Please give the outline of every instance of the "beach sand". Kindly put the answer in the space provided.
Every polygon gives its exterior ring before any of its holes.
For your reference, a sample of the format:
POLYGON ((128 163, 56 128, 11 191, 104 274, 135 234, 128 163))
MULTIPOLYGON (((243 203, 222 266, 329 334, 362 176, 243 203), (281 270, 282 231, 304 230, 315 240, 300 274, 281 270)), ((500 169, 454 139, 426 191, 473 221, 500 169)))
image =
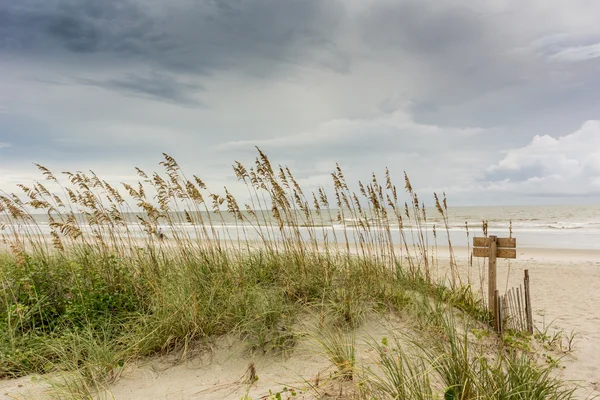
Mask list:
MULTIPOLYGON (((578 397, 584 399, 590 394, 600 395, 600 251, 594 250, 524 249, 517 249, 517 260, 497 260, 498 286, 500 293, 504 293, 507 288, 515 287, 523 283, 524 270, 529 269, 534 326, 540 330, 550 326, 549 334, 561 329, 567 334, 575 332, 575 351, 564 355, 560 364, 565 367, 561 374, 565 379, 579 382, 583 386, 578 392, 578 397)), ((459 264, 464 266, 468 253, 466 249, 458 248, 456 254, 459 264)), ((477 260, 474 260, 474 272, 477 268, 477 260)), ((462 275, 466 272, 463 268, 462 275)))
MULTIPOLYGON (((560 330, 577 333, 574 353, 565 353, 560 363, 564 368, 560 373, 564 379, 576 381, 582 385, 577 393, 579 398, 584 399, 590 395, 600 395, 600 300, 600 251, 585 250, 517 249, 517 260, 498 260, 498 288, 502 294, 507 287, 517 286, 522 283, 524 270, 529 269, 535 328, 542 330, 550 325, 550 332, 560 330)), ((255 361, 259 380, 249 392, 252 398, 268 395, 270 389, 276 390, 284 386, 307 386, 305 381, 314 382, 317 374, 323 377, 330 371, 328 362, 316 349, 307 347, 307 343, 301 342, 286 360, 267 357, 251 357, 242 350, 239 343, 230 342, 231 338, 221 338, 210 354, 203 353, 183 364, 174 365, 166 358, 145 360, 124 370, 121 379, 108 389, 116 400, 189 399, 239 399, 244 395, 247 386, 242 383, 244 374, 250 361, 255 361)), ((33 383, 30 376, 14 380, 0 381, 0 399, 42 398, 43 382, 38 379, 33 383)), ((454 248, 462 277, 470 275, 476 290, 479 286, 479 269, 483 270, 483 259, 475 260, 472 270, 467 269, 468 250, 464 248, 454 248)), ((382 328, 368 328, 362 335, 382 336, 386 334, 382 328)), ((440 256, 440 273, 447 262, 440 256)), ((312 398, 309 393, 305 398, 312 398)))

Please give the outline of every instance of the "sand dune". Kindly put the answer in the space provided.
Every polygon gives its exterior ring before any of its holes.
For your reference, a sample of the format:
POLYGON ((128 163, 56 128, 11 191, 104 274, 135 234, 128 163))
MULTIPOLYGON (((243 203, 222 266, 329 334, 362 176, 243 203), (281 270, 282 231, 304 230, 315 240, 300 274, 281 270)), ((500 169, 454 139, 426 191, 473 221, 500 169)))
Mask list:
MULTIPOLYGON (((539 330, 551 325, 551 330, 563 330, 568 333, 572 331, 576 332, 575 351, 564 355, 561 364, 564 368, 560 374, 566 379, 576 381, 582 385, 577 394, 583 399, 590 395, 600 395, 600 313, 598 309, 600 296, 600 251, 529 249, 519 249, 517 260, 498 260, 498 287, 502 293, 507 287, 518 286, 522 281, 524 268, 529 270, 531 282, 531 292, 535 325, 539 330)), ((167 358, 147 360, 127 369, 120 380, 109 389, 111 395, 105 394, 104 398, 127 399, 240 399, 246 392, 248 386, 242 383, 250 361, 255 362, 260 380, 251 389, 249 394, 253 399, 268 395, 269 390, 280 390, 285 386, 308 387, 318 376, 327 377, 329 364, 325 358, 309 347, 308 341, 301 342, 288 359, 275 360, 269 357, 251 357, 229 338, 222 338, 212 352, 204 352, 184 364, 172 365, 167 358)), ((0 381, 0 399, 43 398, 42 393, 47 386, 39 378, 34 382, 30 376, 14 380, 0 381)), ((467 248, 455 248, 462 276, 470 275, 473 282, 479 282, 479 270, 484 271, 483 262, 476 261, 471 271, 466 266, 467 248)), ((366 328, 379 325, 367 323, 361 334, 377 337, 385 334, 383 328, 366 328)), ((310 392, 295 398, 313 398, 310 392)), ((343 390, 343 387, 330 389, 334 391, 343 390)), ((440 266, 447 264, 440 259, 440 266)))

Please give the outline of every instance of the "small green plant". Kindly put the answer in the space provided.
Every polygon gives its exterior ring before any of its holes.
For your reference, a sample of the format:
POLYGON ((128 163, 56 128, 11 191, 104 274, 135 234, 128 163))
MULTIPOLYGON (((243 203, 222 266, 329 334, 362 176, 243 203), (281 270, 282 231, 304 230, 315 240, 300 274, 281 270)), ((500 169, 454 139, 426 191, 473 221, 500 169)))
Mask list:
POLYGON ((481 329, 477 329, 475 328, 471 330, 471 332, 478 340, 482 340, 487 338, 491 335, 490 334, 489 330, 481 329))
POLYGON ((532 351, 531 342, 531 337, 528 333, 520 331, 512 330, 507 330, 503 332, 502 339, 503 344, 508 348, 522 351, 527 353, 532 351))
POLYGON ((571 331, 561 344, 561 350, 567 353, 572 353, 575 349, 575 342, 578 335, 579 334, 575 331, 571 331))
POLYGON ((269 389, 269 395, 268 399, 271 400, 288 400, 294 398, 297 394, 295 390, 286 388, 285 386, 282 390, 275 392, 269 389))
POLYGON ((317 340, 322 350, 329 360, 336 368, 336 377, 344 381, 352 381, 354 376, 355 368, 355 331, 333 325, 332 326, 322 329, 320 334, 317 335, 317 340))
POLYGON ((545 361, 548 366, 554 369, 560 367, 560 360, 556 358, 549 354, 544 354, 543 356, 545 361))
POLYGON ((336 292, 329 306, 331 315, 337 324, 348 326, 350 328, 358 328, 365 319, 368 308, 366 301, 353 291, 349 291, 344 288, 336 292))
MULTIPOLYGON (((296 390, 285 387, 282 390, 276 391, 269 389, 269 395, 260 397, 261 400, 289 400, 295 398, 297 394, 296 390)), ((253 400, 248 394, 243 395, 240 400, 253 400)))
POLYGON ((534 335, 535 339, 544 346, 545 349, 549 351, 560 351, 564 353, 569 353, 573 351, 575 347, 576 339, 578 335, 576 331, 572 331, 568 334, 565 334, 565 331, 561 329, 557 330, 552 330, 552 323, 547 326, 544 326, 542 330, 538 330, 534 335))
POLYGON ((365 385, 363 391, 380 398, 426 400, 435 398, 432 383, 429 379, 428 367, 422 358, 417 355, 410 355, 403 351, 403 343, 395 336, 393 346, 389 345, 387 338, 383 338, 381 344, 371 344, 377 353, 376 364, 376 369, 366 369, 365 385))

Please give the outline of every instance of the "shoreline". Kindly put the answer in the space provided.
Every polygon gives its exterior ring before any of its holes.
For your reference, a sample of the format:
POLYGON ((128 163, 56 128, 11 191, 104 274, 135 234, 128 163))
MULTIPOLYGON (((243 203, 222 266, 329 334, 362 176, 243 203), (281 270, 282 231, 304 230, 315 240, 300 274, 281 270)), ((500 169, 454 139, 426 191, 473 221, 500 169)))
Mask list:
MULTIPOLYGON (((589 248, 583 249, 552 247, 538 247, 532 246, 520 247, 516 245, 517 258, 510 261, 528 260, 549 261, 563 261, 567 262, 578 261, 600 262, 600 249, 589 248)), ((257 250, 265 244, 261 241, 254 240, 239 241, 221 238, 220 243, 229 249, 236 250, 241 247, 250 246, 252 250, 257 250)), ((172 248, 179 244, 172 239, 168 238, 162 241, 155 239, 151 242, 137 237, 132 242, 135 246, 144 247, 150 243, 158 247, 172 248)), ((437 247, 431 245, 427 248, 429 254, 434 253, 439 260, 449 259, 448 245, 438 243, 437 247)), ((463 260, 468 259, 473 246, 453 246, 452 247, 455 258, 463 260)), ((189 244, 209 247, 218 244, 216 240, 207 241, 190 239, 189 244)), ((331 242, 327 244, 330 249, 346 250, 346 245, 342 243, 331 242)), ((0 241, 0 253, 10 253, 10 248, 8 243, 0 241)), ((405 252, 405 247, 400 244, 394 244, 394 250, 398 255, 405 252)), ((41 239, 51 248, 52 236, 44 235, 41 239)), ((356 243, 350 243, 350 254, 358 254, 356 243)), ((413 244, 409 244, 411 252, 418 247, 413 244)), ((120 244, 126 247, 130 244, 124 241, 120 244)), ((322 243, 319 243, 322 252, 325 248, 322 243)), ((276 240, 269 244, 282 243, 276 240)), ((504 262, 499 257, 498 262, 504 262)))
MULTIPOLYGON (((560 248, 528 247, 519 248, 517 245, 517 258, 510 261, 512 262, 529 260, 546 261, 585 261, 600 262, 600 250, 594 249, 582 249, 560 248)), ((461 258, 461 259, 469 257, 468 248, 464 246, 453 247, 456 258, 461 258)), ((499 263, 505 261, 502 259, 498 259, 499 263)))

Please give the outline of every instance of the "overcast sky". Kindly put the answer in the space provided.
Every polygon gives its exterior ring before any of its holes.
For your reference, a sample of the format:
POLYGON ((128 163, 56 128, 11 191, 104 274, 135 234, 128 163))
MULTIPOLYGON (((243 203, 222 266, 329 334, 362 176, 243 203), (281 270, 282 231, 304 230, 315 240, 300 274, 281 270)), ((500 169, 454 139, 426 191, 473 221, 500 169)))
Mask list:
POLYGON ((329 183, 328 175, 338 161, 349 179, 369 179, 371 171, 382 173, 387 165, 400 184, 405 169, 422 193, 446 190, 452 205, 598 203, 600 197, 600 2, 596 0, 338 0, 0 0, 0 189, 11 190, 16 182, 26 183, 39 176, 32 162, 42 163, 57 171, 91 169, 114 182, 132 180, 135 166, 155 170, 163 152, 173 155, 188 173, 199 174, 216 189, 236 185, 230 166, 234 160, 252 162, 258 144, 274 162, 289 165, 307 188, 329 183))

